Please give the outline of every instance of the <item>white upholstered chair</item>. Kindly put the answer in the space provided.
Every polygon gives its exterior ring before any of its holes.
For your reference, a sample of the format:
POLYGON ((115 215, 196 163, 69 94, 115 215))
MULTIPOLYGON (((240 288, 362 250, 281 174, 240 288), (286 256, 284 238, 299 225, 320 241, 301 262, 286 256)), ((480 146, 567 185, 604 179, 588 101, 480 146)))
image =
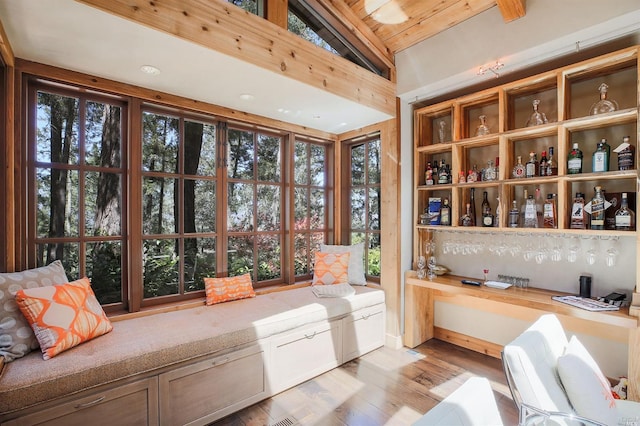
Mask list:
POLYGON ((502 360, 508 384, 520 414, 519 425, 555 424, 562 425, 640 425, 640 403, 613 399, 608 382, 591 357, 575 336, 568 340, 561 324, 555 315, 548 314, 542 316, 532 325, 513 341, 505 346, 502 353, 502 360))
POLYGON ((503 425, 490 383, 486 378, 472 377, 461 386, 430 410, 412 426, 499 426, 503 425))

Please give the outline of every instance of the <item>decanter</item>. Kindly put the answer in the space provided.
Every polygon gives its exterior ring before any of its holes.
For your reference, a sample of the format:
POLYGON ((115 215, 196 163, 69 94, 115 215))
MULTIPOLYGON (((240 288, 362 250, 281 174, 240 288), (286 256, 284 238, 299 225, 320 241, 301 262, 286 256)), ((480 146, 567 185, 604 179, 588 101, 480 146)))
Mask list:
POLYGON ((545 114, 538 111, 538 107, 541 101, 537 99, 533 101, 533 113, 527 121, 525 127, 530 127, 548 123, 547 118, 545 114))
POLYGON ((485 181, 492 181, 497 179, 496 170, 494 166, 494 162, 492 160, 488 160, 487 165, 487 166, 482 172, 482 180, 485 181))
POLYGON ((476 132, 476 136, 481 136, 486 135, 490 133, 490 129, 489 128, 486 124, 486 115, 480 115, 479 118, 481 124, 478 127, 476 132))
POLYGON ((439 143, 443 143, 445 142, 445 138, 446 122, 444 121, 439 121, 438 126, 438 135, 439 143))
POLYGON ((618 109, 618 105, 616 101, 607 99, 607 92, 609 87, 606 83, 602 83, 598 89, 600 93, 600 100, 593 104, 590 111, 590 115, 595 115, 614 111, 618 109))

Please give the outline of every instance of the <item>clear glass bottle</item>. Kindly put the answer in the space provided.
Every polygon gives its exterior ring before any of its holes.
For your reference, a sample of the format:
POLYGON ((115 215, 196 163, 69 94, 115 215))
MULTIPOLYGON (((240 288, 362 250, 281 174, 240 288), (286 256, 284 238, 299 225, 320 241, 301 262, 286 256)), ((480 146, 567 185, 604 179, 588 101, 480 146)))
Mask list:
POLYGON ((517 228, 519 225, 519 210, 517 206, 517 201, 514 199, 512 202, 512 207, 510 211, 509 212, 509 227, 513 228, 517 228))
POLYGON ((618 170, 633 170, 635 161, 635 147, 630 144, 630 137, 626 135, 623 139, 622 144, 613 151, 617 153, 618 170))
POLYGON ((600 100, 593 104, 590 110, 590 115, 595 115, 615 111, 618 109, 618 105, 616 101, 607 99, 607 94, 609 86, 603 82, 598 88, 600 95, 600 100))
POLYGON ((546 176, 547 174, 548 160, 546 151, 542 151, 541 156, 541 158, 539 164, 539 170, 538 175, 541 176, 546 176))
POLYGON ((554 229, 557 228, 557 198, 556 194, 548 194, 543 207, 543 228, 550 228, 554 229))
POLYGON ((487 165, 487 166, 483 171, 482 180, 485 181, 491 181, 496 180, 497 177, 495 171, 494 163, 492 160, 488 160, 487 165))
POLYGON ((536 206, 536 201, 533 196, 534 195, 529 195, 525 202, 524 218, 523 223, 523 227, 528 228, 538 228, 538 218, 536 206))
POLYGON ((586 210, 590 213, 590 229, 595 230, 604 230, 605 226, 605 199, 600 186, 596 186, 594 195, 590 202, 590 211, 586 210))
POLYGON ((554 159, 554 147, 550 147, 548 148, 549 154, 547 161, 547 167, 546 176, 557 176, 558 172, 557 164, 554 159))
POLYGON ((627 193, 622 193, 622 197, 621 204, 620 208, 615 212, 615 229, 625 231, 633 231, 635 228, 635 213, 629 208, 628 201, 628 197, 627 193))
POLYGON ((519 214, 520 220, 520 227, 524 227, 525 219, 525 214, 528 197, 528 190, 524 188, 523 193, 523 199, 522 203, 520 207, 520 216, 519 214))
POLYGON ((548 121, 544 113, 539 112, 538 107, 539 109, 540 100, 537 99, 532 101, 533 107, 533 113, 527 121, 524 127, 530 127, 539 125, 547 123, 548 121))
POLYGON ((570 226, 571 229, 587 229, 587 218, 585 208, 585 197, 583 193, 577 192, 572 204, 570 226))
POLYGON ((444 143, 445 141, 446 122, 444 120, 440 120, 438 124, 438 135, 439 143, 444 143))
POLYGON ((595 172, 605 172, 609 171, 609 165, 610 147, 607 143, 605 138, 602 138, 600 142, 597 143, 597 147, 592 156, 592 170, 595 174, 595 172))
POLYGON ((519 156, 517 158, 517 162, 513 169, 512 173, 512 177, 515 178, 524 178, 525 176, 525 167, 522 163, 522 158, 523 157, 519 156))
POLYGON ((495 212, 495 216, 493 222, 493 226, 495 227, 499 227, 500 225, 500 219, 502 212, 502 207, 500 197, 496 197, 497 201, 495 212))
POLYGON ((486 124, 486 115, 481 115, 479 116, 480 124, 477 128, 476 132, 476 136, 481 136, 486 135, 490 133, 490 129, 489 128, 486 124))
POLYGON ((440 208, 440 225, 445 226, 450 226, 451 224, 451 207, 449 203, 449 198, 444 198, 443 202, 440 208))
POLYGON ((491 207, 488 200, 488 195, 487 191, 483 191, 483 198, 481 206, 482 216, 482 226, 487 227, 492 227, 493 225, 494 217, 492 213, 491 207))
POLYGON ((568 163, 567 174, 578 174, 582 173, 583 154, 579 147, 578 143, 574 142, 571 150, 568 156, 568 163))
POLYGON ((526 163, 525 168, 525 177, 530 178, 532 178, 536 176, 538 167, 538 163, 537 161, 535 152, 531 151, 529 155, 529 161, 526 163))

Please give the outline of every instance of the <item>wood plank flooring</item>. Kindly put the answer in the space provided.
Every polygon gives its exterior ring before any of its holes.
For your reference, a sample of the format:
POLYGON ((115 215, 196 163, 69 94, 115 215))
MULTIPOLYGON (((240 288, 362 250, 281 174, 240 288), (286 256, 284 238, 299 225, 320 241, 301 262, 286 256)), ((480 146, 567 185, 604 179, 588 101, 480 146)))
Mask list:
POLYGON ((277 395, 215 422, 215 426, 300 425, 355 426, 410 425, 469 378, 473 376, 486 377, 490 380, 504 425, 517 425, 517 412, 508 389, 500 360, 441 341, 433 339, 412 350, 407 348, 396 350, 383 347, 277 395))

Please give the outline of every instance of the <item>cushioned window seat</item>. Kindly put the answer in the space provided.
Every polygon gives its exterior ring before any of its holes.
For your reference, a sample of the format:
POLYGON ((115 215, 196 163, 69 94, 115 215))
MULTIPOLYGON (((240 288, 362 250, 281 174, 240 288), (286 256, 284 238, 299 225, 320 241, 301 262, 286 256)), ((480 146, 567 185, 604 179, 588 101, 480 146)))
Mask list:
POLYGON ((265 294, 249 299, 158 314, 113 322, 113 331, 45 361, 39 351, 32 352, 25 357, 7 364, 0 379, 0 419, 7 419, 7 414, 38 404, 106 384, 162 369, 210 354, 244 345, 310 324, 342 317, 358 310, 384 303, 384 292, 378 289, 355 285, 356 295, 346 298, 317 298, 309 287, 265 294))

